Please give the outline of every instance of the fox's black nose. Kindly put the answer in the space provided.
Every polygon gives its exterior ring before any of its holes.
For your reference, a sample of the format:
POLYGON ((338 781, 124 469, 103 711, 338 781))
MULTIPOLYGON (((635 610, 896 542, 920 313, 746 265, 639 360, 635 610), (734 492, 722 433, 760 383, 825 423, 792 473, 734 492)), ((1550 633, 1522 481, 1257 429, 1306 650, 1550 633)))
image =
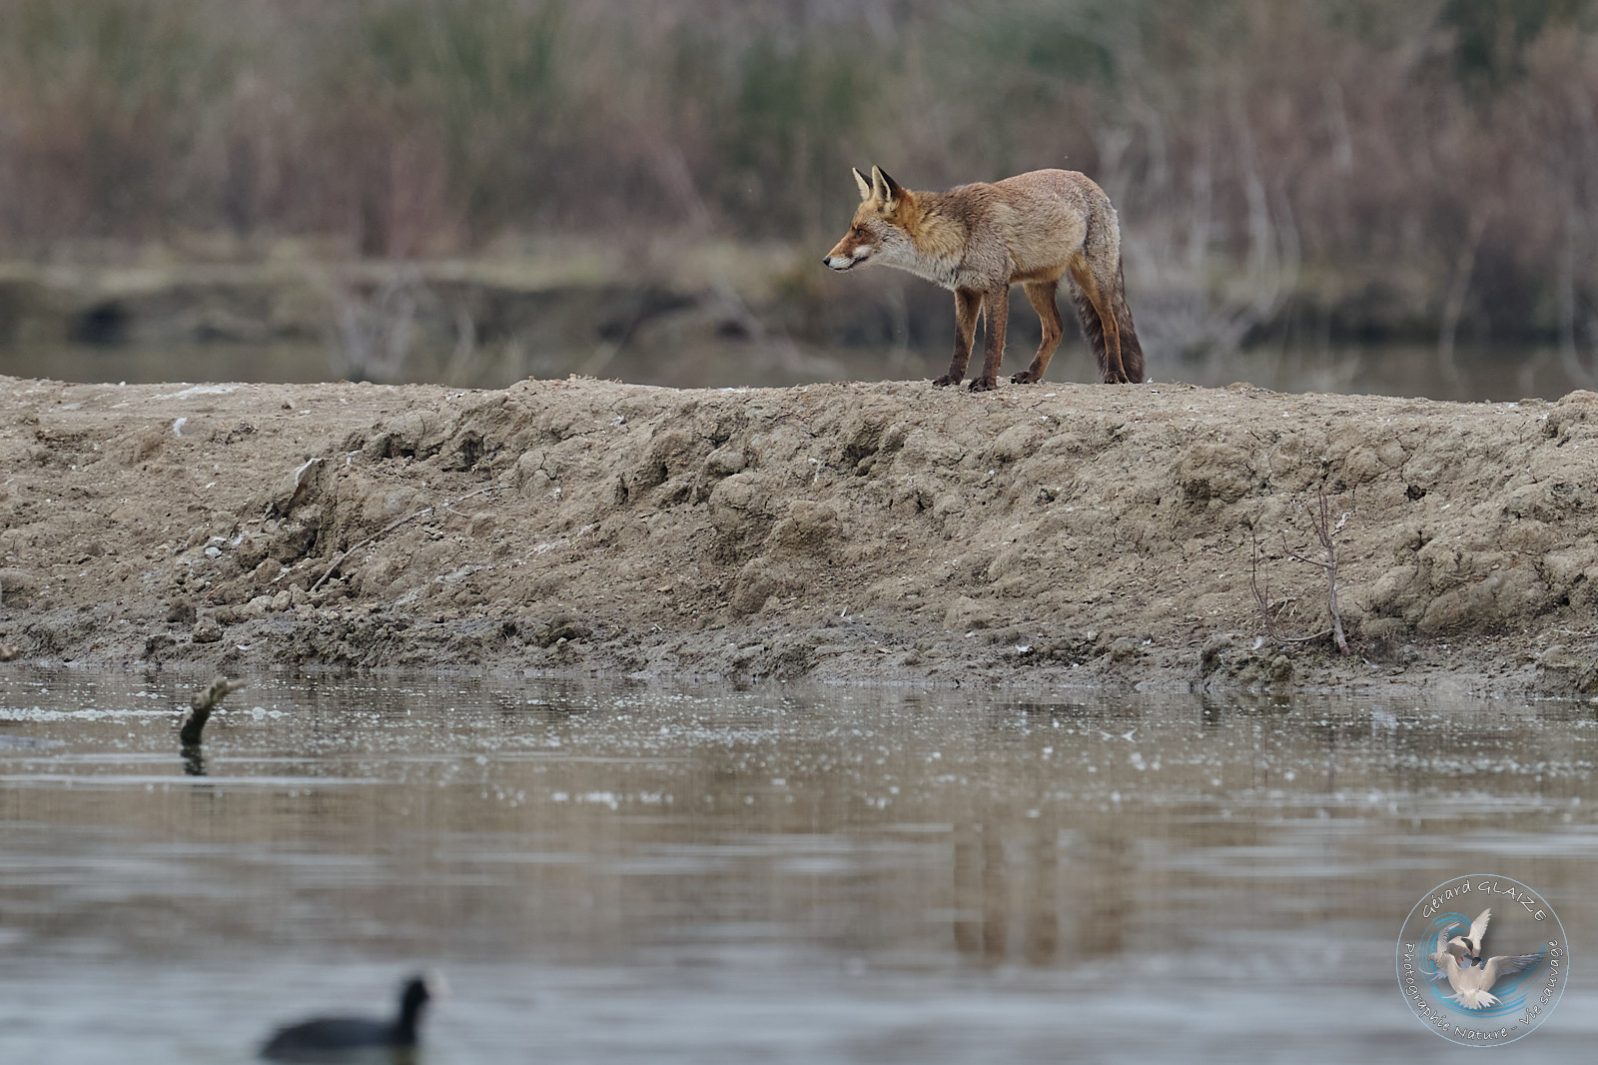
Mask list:
POLYGON ((824 266, 830 266, 830 256, 823 256, 821 260, 824 266))

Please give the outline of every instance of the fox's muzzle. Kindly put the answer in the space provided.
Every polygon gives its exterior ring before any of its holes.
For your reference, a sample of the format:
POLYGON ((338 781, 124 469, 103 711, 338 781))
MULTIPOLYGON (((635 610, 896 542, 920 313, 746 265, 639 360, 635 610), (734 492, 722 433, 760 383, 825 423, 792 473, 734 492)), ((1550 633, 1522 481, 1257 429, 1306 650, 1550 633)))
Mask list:
POLYGON ((867 260, 871 254, 871 249, 867 247, 858 247, 849 255, 843 255, 832 253, 822 258, 823 264, 835 271, 842 272, 850 269, 867 260))

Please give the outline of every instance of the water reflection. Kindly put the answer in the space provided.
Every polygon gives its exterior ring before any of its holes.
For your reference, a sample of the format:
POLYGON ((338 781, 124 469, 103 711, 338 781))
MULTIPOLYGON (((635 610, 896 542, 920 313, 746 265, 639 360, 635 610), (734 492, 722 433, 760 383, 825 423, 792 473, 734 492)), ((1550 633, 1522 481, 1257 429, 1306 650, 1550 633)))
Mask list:
POLYGON ((260 680, 209 724, 203 760, 175 754, 178 710, 192 684, 70 674, 14 674, 0 683, 3 734, 33 743, 0 747, 0 992, 30 1019, 0 1033, 0 1060, 150 1062, 244 1060, 268 1021, 318 1005, 379 1008, 367 995, 415 964, 444 964, 458 993, 437 1015, 427 1061, 523 1061, 534 1029, 550 1060, 582 1062, 841 1061, 1060 1061, 1069 1047, 1096 1061, 1398 1060, 1443 1049, 1408 1016, 1391 977, 1393 938, 1416 894, 1454 872, 1495 868, 1539 887, 1556 901, 1577 953, 1570 992, 1554 1021, 1519 1046, 1535 1060, 1573 1053, 1598 1024, 1579 951, 1598 921, 1587 890, 1598 838, 1592 827, 1593 710, 1579 704, 1075 695, 1021 702, 943 694, 796 689, 690 692, 561 683, 451 680, 448 684, 260 680), (157 1021, 197 995, 215 1004, 215 1028, 178 1036, 157 1021), (1304 943, 1316 944, 1313 992, 1303 965, 1304 943))
MULTIPOLYGON (((1553 398, 1598 384, 1593 368, 1560 357, 1556 349, 1502 346, 1462 347, 1447 360, 1431 345, 1314 346, 1270 346, 1190 360, 1152 358, 1151 381, 1223 386, 1239 381, 1278 391, 1374 394, 1465 401, 1512 401, 1530 397, 1553 398)), ((866 346, 840 347, 783 344, 779 350, 753 342, 716 340, 676 346, 645 345, 626 350, 605 366, 604 376, 632 383, 680 387, 786 386, 826 381, 930 380, 947 360, 941 345, 922 352, 866 346)), ((163 344, 152 346, 35 345, 0 348, 0 374, 84 382, 319 382, 342 376, 326 345, 314 343, 163 344)), ((398 380, 470 387, 503 387, 525 378, 560 379, 572 373, 591 374, 592 351, 566 346, 529 352, 519 348, 477 358, 464 369, 452 350, 421 351, 403 367, 398 380)), ((1066 348, 1051 366, 1051 381, 1092 383, 1092 360, 1084 350, 1066 348)), ((1037 344, 1023 329, 1011 337, 1008 365, 1037 344)))

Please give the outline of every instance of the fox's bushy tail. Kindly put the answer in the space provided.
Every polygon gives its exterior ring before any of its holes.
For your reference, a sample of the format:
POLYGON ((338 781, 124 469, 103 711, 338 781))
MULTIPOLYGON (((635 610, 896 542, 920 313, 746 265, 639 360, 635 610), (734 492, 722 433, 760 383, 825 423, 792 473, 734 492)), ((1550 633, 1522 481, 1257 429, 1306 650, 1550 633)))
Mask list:
POLYGON ((1141 383, 1144 378, 1144 357, 1126 297, 1122 264, 1117 254, 1113 276, 1093 279, 1097 293, 1089 294, 1081 283, 1073 283, 1071 287, 1073 300, 1082 332, 1094 350, 1103 381, 1107 383, 1141 383), (1101 319, 1100 309, 1112 321, 1101 319))

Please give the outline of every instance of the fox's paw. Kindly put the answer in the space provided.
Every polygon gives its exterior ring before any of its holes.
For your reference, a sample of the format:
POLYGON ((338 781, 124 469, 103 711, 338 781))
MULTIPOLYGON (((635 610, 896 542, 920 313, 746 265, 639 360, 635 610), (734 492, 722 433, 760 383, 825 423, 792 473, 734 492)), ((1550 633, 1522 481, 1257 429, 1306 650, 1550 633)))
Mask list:
POLYGON ((995 378, 990 376, 984 376, 973 379, 970 383, 969 388, 970 392, 982 392, 995 390, 997 387, 997 382, 995 378))
POLYGON ((1011 383, 1016 384, 1029 384, 1038 383, 1042 379, 1041 374, 1029 369, 1015 374, 1011 377, 1011 383))
POLYGON ((959 384, 961 379, 952 375, 946 374, 933 380, 932 384, 936 387, 941 388, 959 384))

